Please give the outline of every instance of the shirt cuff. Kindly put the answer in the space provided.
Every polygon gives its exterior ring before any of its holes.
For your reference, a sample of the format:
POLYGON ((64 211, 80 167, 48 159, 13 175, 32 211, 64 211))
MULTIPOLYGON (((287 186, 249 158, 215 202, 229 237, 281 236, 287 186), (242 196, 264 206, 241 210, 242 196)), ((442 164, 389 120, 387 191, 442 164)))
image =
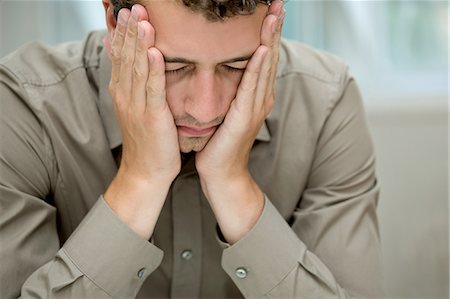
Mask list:
MULTIPOLYGON (((265 197, 265 205, 262 214, 253 228, 240 240, 223 251, 222 260, 222 266, 225 271, 231 278, 235 284, 246 298, 262 297, 282 281, 294 268, 298 267, 299 262, 306 251, 306 246, 300 240, 266 196, 265 197)), ((221 246, 226 245, 222 242, 221 246)))
POLYGON ((163 256, 163 251, 139 236, 120 220, 107 204, 102 195, 64 245, 62 249, 81 272, 94 283, 110 295, 114 297, 124 298, 135 297, 145 280, 161 263, 163 256))

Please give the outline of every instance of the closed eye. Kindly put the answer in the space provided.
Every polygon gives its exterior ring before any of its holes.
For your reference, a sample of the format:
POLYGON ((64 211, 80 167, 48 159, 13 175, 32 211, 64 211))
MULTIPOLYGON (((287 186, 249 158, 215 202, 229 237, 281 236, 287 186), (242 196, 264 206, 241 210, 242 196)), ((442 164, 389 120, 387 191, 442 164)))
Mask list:
POLYGON ((187 70, 187 66, 183 66, 183 67, 177 69, 171 70, 166 70, 165 73, 169 75, 173 75, 182 73, 187 70))
POLYGON ((245 70, 245 68, 240 68, 232 67, 228 65, 224 65, 225 69, 230 72, 244 72, 245 70))

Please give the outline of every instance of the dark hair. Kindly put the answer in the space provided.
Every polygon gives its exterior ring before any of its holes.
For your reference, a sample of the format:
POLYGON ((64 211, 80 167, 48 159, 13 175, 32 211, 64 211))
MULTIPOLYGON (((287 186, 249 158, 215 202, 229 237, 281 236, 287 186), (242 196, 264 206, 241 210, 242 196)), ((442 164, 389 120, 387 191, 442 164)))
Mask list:
MULTIPOLYGON (((198 12, 205 16, 209 21, 220 21, 226 18, 241 15, 248 15, 254 12, 258 4, 269 4, 274 0, 177 0, 193 11, 198 12)), ((131 9, 132 5, 139 3, 139 0, 111 0, 111 2, 114 7, 114 13, 116 18, 120 9, 125 8, 131 9)))

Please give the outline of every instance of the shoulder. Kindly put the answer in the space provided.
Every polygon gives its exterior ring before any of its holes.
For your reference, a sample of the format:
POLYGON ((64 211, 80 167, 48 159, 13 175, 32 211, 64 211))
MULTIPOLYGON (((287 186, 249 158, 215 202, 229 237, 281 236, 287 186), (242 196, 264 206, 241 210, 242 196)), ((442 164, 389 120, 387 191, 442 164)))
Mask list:
POLYGON ((303 43, 297 41, 282 39, 280 52, 280 66, 278 74, 279 77, 290 75, 297 75, 331 84, 342 82, 343 77, 347 76, 347 66, 343 61, 343 60, 332 54, 312 47, 303 43))
POLYGON ((58 83, 64 80, 67 75, 76 70, 94 66, 99 63, 99 57, 102 46, 101 42, 102 32, 98 31, 89 34, 84 41, 78 42, 70 42, 54 46, 50 46, 39 42, 32 42, 25 45, 8 55, 0 59, 0 77, 7 76, 21 84, 26 84, 40 86, 46 86, 58 83))
POLYGON ((280 54, 280 60, 277 75, 277 85, 284 100, 284 105, 290 105, 297 102, 304 109, 309 109, 311 114, 320 115, 324 119, 334 108, 346 91, 348 84, 354 79, 350 73, 347 65, 343 60, 332 54, 312 47, 303 43, 295 41, 283 39, 281 43, 280 54))

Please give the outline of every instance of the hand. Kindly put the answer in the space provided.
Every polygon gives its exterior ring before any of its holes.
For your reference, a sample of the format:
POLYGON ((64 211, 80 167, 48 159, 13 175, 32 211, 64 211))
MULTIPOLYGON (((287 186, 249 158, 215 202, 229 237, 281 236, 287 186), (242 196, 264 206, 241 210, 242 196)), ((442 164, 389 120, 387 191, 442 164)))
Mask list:
POLYGON ((161 177, 173 180, 180 170, 181 163, 176 128, 165 95, 165 68, 162 54, 154 46, 154 29, 147 20, 146 10, 141 5, 134 5, 132 11, 131 18, 126 8, 119 13, 119 21, 112 40, 111 54, 112 66, 112 76, 110 84, 110 92, 113 98, 116 112, 121 128, 123 143, 123 153, 120 168, 134 177, 142 179, 153 179, 161 177))
POLYGON ((111 42, 106 44, 112 64, 112 74, 109 89, 114 102, 116 114, 120 125, 122 136, 122 157, 118 173, 105 194, 105 199, 114 211, 128 224, 136 231, 146 238, 151 234, 171 183, 179 172, 181 167, 181 161, 176 128, 173 118, 166 100, 165 87, 165 67, 162 54, 154 46, 155 35, 153 27, 149 22, 145 8, 139 5, 134 5, 131 12, 123 8, 119 13, 117 26, 111 35, 111 42))
POLYGON ((238 240, 255 224, 263 209, 263 193, 251 177, 248 167, 249 154, 257 134, 274 103, 274 83, 276 75, 278 61, 281 30, 285 12, 280 1, 276 1, 270 6, 268 15, 264 20, 261 32, 261 45, 256 50, 248 64, 240 84, 235 98, 231 104, 225 120, 203 150, 196 155, 196 166, 199 173, 202 188, 211 205, 223 234, 230 243, 238 240))

